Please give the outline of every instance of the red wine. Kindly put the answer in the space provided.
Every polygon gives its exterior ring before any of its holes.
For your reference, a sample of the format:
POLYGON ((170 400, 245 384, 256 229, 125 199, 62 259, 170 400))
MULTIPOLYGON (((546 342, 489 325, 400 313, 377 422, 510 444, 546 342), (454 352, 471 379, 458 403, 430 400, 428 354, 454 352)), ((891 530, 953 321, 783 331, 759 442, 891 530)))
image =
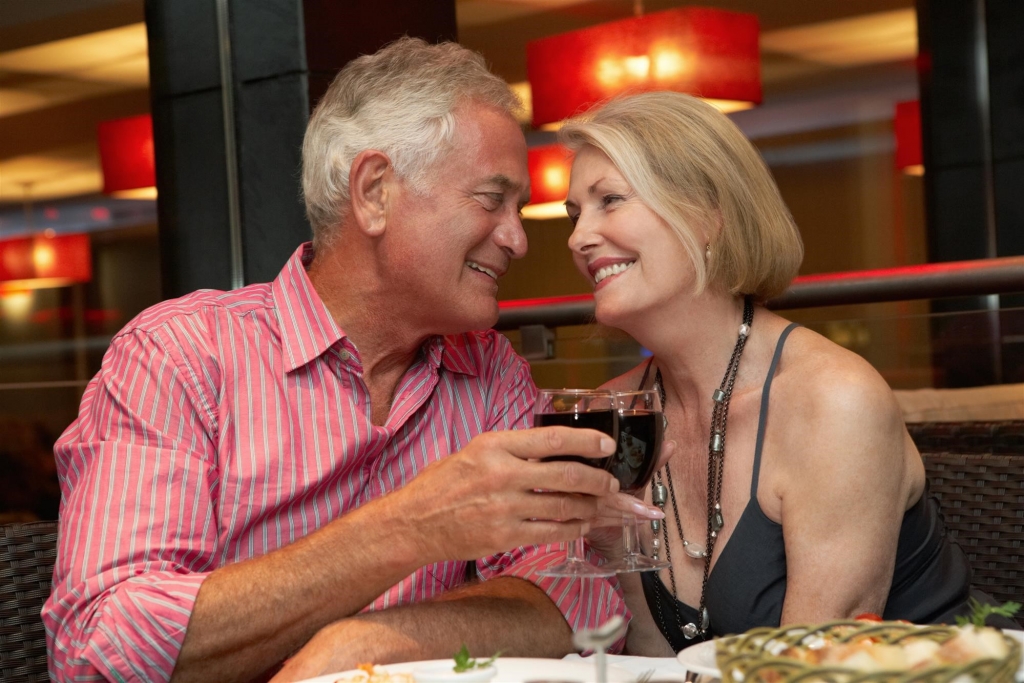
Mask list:
POLYGON ((645 486, 653 475, 664 433, 663 413, 638 410, 621 410, 618 417, 619 425, 618 447, 607 469, 620 481, 620 490, 632 493, 645 486))
MULTIPOLYGON (((534 415, 534 427, 549 426, 567 426, 575 428, 587 428, 597 430, 615 438, 616 430, 616 417, 612 409, 595 411, 575 413, 571 412, 553 413, 542 413, 534 415)), ((559 455, 544 458, 545 461, 572 461, 581 462, 587 465, 602 469, 607 469, 614 456, 602 458, 589 458, 577 455, 559 455)))

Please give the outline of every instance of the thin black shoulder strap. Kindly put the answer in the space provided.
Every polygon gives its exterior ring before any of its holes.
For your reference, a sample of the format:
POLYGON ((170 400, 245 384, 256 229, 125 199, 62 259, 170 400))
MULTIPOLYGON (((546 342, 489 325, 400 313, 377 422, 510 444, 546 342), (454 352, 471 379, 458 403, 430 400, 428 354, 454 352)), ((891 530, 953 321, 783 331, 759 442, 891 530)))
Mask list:
POLYGON ((799 324, 794 322, 787 326, 780 336, 763 386, 755 448, 751 489, 751 499, 756 499, 758 485, 764 434, 767 420, 770 389, 785 342, 788 336, 799 324))
POLYGON ((643 390, 649 375, 651 368, 653 364, 653 355, 649 360, 645 369, 644 373, 640 382, 637 390, 639 391, 643 390))

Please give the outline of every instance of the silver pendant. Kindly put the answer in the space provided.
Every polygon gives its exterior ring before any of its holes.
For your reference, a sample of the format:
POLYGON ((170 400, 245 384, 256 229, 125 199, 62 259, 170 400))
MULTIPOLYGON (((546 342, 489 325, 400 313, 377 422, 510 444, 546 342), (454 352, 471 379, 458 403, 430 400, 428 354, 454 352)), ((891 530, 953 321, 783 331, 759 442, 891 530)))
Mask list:
POLYGON ((685 553, 692 559, 702 559, 707 555, 704 547, 698 544, 687 541, 684 540, 683 544, 685 553))
POLYGON ((712 524, 712 528, 714 532, 718 532, 723 528, 724 524, 724 519, 720 511, 716 511, 713 517, 712 524))
POLYGON ((664 507, 667 500, 667 489, 663 484, 657 483, 652 488, 652 502, 659 507, 664 507))
POLYGON ((705 631, 709 628, 710 622, 709 612, 705 606, 702 612, 702 618, 701 631, 705 631))
POLYGON ((683 626, 683 634, 686 639, 691 639, 695 638, 698 634, 698 630, 695 624, 691 623, 687 623, 687 624, 683 626))

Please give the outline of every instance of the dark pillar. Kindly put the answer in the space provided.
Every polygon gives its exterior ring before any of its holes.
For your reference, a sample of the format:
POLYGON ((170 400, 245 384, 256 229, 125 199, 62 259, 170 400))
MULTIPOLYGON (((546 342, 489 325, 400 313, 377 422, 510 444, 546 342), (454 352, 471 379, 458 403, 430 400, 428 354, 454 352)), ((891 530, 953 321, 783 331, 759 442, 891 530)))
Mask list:
POLYGON ((311 237, 300 195, 301 143, 310 107, 339 68, 359 54, 370 52, 400 35, 417 35, 431 40, 456 38, 454 0, 419 2, 412 0, 229 0, 218 18, 219 0, 145 0, 151 67, 151 90, 157 165, 158 199, 163 295, 171 298, 203 287, 220 289, 273 279, 295 248, 311 237), (231 181, 237 184, 237 202, 232 206, 231 181), (226 56, 227 78, 222 79, 222 56, 226 56), (231 99, 225 107, 225 82, 231 99))
MULTIPOLYGON (((1024 112, 1024 51, 1018 38, 1024 30, 1024 5, 1017 0, 917 0, 920 60, 920 74, 929 258, 932 263, 1024 254, 1024 201, 1024 134, 1019 123, 1024 112)), ((1024 353, 1003 341, 1020 322, 1020 315, 1000 310, 1021 303, 1012 297, 976 297, 933 302, 933 363, 936 370, 936 387, 958 387, 1024 381, 1024 353)))

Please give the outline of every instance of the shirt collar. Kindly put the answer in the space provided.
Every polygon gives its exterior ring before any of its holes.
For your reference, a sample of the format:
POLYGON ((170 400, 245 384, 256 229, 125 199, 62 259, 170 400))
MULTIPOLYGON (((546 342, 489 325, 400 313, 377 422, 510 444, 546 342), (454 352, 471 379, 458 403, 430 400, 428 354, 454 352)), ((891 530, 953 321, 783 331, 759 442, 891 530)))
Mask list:
POLYGON ((281 331, 282 345, 287 363, 286 371, 290 372, 308 363, 321 355, 345 336, 309 280, 306 267, 312 260, 314 254, 311 243, 305 243, 296 250, 272 285, 272 291, 281 331))
MULTIPOLYGON (((272 285, 272 289, 287 366, 285 371, 290 372, 314 360, 347 336, 337 324, 310 281, 306 269, 314 255, 312 244, 307 242, 300 246, 288 261, 272 285)), ((450 371, 477 377, 480 371, 478 353, 474 352, 480 343, 475 332, 460 335, 431 337, 423 346, 423 357, 434 368, 441 366, 450 371)))

